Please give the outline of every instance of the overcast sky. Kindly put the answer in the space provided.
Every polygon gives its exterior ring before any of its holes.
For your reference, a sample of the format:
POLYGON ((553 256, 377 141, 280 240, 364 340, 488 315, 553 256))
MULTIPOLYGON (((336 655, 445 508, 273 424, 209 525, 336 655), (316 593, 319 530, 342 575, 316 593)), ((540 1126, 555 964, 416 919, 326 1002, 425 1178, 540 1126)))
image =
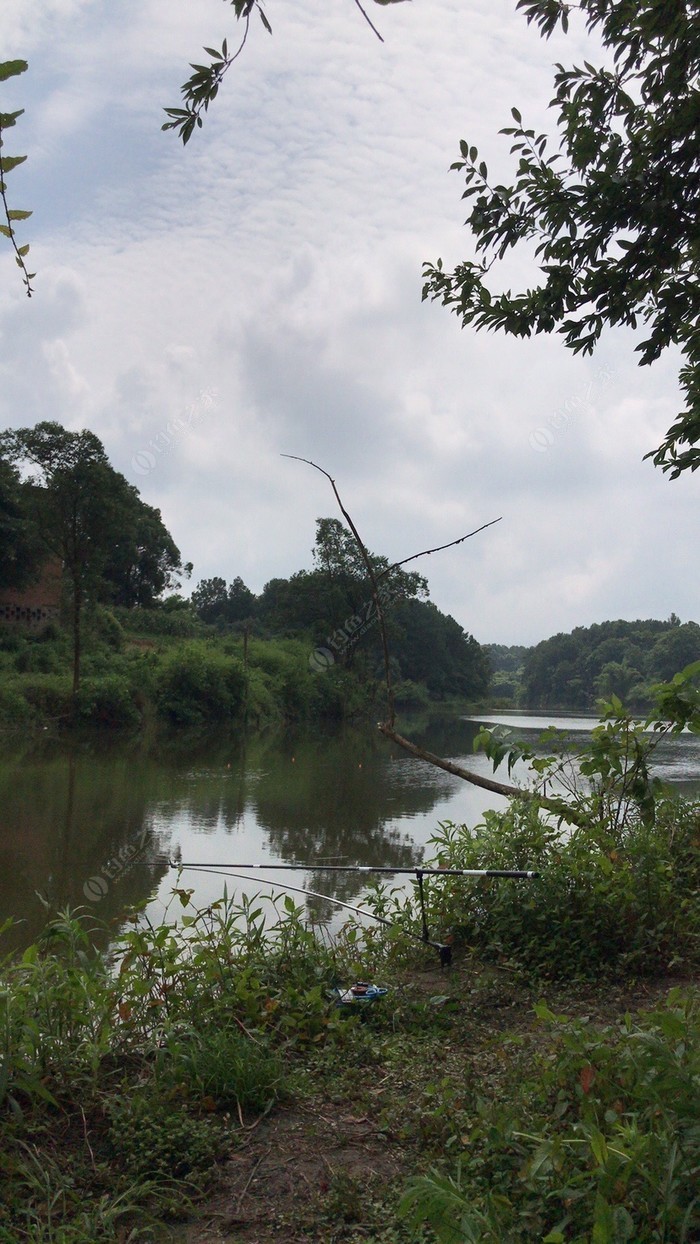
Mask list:
MULTIPOLYGON (((332 473, 368 547, 397 560, 502 516, 498 526, 420 564, 435 603, 481 642, 534 643, 560 630, 613 618, 698 618, 697 477, 670 481, 642 455, 657 446, 681 405, 675 356, 642 370, 636 366, 633 334, 609 331, 592 359, 575 358, 557 338, 523 342, 463 329, 445 308, 421 301, 421 262, 442 257, 448 266, 472 256, 460 175, 447 170, 467 137, 502 180, 509 174, 508 141, 497 135, 515 105, 535 128, 551 128, 552 65, 595 53, 581 29, 544 43, 508 0, 426 0, 366 9, 385 37, 380 44, 351 0, 267 0, 272 38, 257 20, 206 121, 185 150, 174 133, 161 133, 164 105, 177 105, 189 62, 241 30, 222 0, 1 0, 2 55, 28 59, 29 73, 0 85, 0 109, 26 108, 5 151, 30 156, 8 179, 11 206, 34 209, 19 238, 30 243, 35 295, 28 301, 7 246, 0 250, 0 422, 23 427, 47 418, 100 436, 111 461, 161 513, 197 580, 239 575, 257 593, 268 580, 310 566, 316 517, 338 513, 323 476, 281 454, 310 457, 332 473)), ((511 269, 514 281, 532 275, 520 260, 511 269)))

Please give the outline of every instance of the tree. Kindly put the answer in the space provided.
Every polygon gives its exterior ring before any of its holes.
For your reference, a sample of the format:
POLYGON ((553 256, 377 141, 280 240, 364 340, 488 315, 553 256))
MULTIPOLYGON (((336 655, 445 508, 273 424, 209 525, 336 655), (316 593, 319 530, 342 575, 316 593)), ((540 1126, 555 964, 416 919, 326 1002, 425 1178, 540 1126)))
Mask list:
POLYGON ((673 622, 669 619, 669 629, 657 639, 649 657, 649 662, 655 678, 662 682, 671 681, 675 673, 696 661, 700 660, 700 626, 694 622, 680 624, 680 620, 673 622))
POLYGON ((179 552, 163 526, 159 512, 141 502, 137 490, 111 467, 99 438, 89 431, 69 432, 56 422, 41 422, 34 428, 13 429, 0 435, 0 459, 11 464, 20 463, 35 471, 24 484, 24 495, 39 540, 45 551, 61 559, 70 597, 73 644, 73 691, 77 693, 80 675, 83 606, 92 601, 118 598, 131 603, 140 603, 175 583, 174 575, 182 569, 179 552))
MULTIPOLYGON (((313 556, 317 570, 323 573, 328 580, 345 591, 347 605, 360 606, 371 593, 367 569, 353 533, 337 518, 318 518, 316 522, 316 535, 313 556)), ((385 597, 409 599, 428 596, 427 580, 417 572, 404 572, 398 563, 391 565, 384 555, 369 554, 370 562, 385 597)))
POLYGON ((245 621, 252 616, 256 608, 256 597, 247 587, 240 576, 236 577, 228 588, 226 582, 223 578, 216 576, 199 582, 192 594, 192 603, 199 617, 203 621, 211 624, 224 625, 245 621))
POLYGON ((571 634, 556 634, 525 652, 522 682, 524 702, 531 707, 557 707, 592 709, 598 696, 609 697, 612 693, 626 698, 633 706, 651 703, 654 685, 671 679, 675 672, 700 660, 700 626, 694 623, 676 624, 670 619, 666 621, 649 619, 630 622, 619 620, 575 628, 571 634))
POLYGON ((41 557, 35 530, 25 504, 19 473, 11 463, 0 458, 0 588, 21 588, 36 575, 41 557))
POLYGON ((216 576, 212 578, 200 581, 192 593, 191 600, 197 614, 202 621, 209 623, 214 623, 224 619, 227 600, 227 591, 226 582, 223 578, 216 576))
POLYGON ((176 590, 180 585, 178 575, 190 576, 192 568, 191 562, 182 566, 179 551, 163 522, 160 511, 142 501, 136 489, 120 477, 118 504, 119 514, 118 530, 103 567, 101 597, 124 607, 152 607, 165 590, 176 590))
MULTIPOLYGON (((591 353, 606 325, 648 326, 638 350, 641 365, 652 364, 668 346, 679 345, 685 360, 679 377, 687 402, 657 450, 647 454, 673 478, 700 465, 700 285, 697 278, 700 193, 700 128, 698 121, 697 73, 700 60, 700 21, 696 4, 678 0, 578 0, 589 31, 596 31, 612 55, 612 68, 557 66, 552 106, 558 114, 560 137, 553 150, 550 139, 527 128, 517 108, 512 109, 514 124, 501 132, 510 136, 519 162, 511 185, 493 185, 476 148, 463 140, 460 159, 451 167, 464 173, 470 210, 466 223, 474 236, 476 256, 447 273, 441 260, 425 266, 424 298, 438 299, 460 316, 463 325, 500 330, 516 336, 557 332, 574 352, 591 353), (492 285, 492 268, 512 250, 533 247, 540 273, 540 283, 522 293, 500 292, 492 285)), ((518 0, 517 5, 547 38, 559 24, 566 31, 570 6, 562 0, 518 0)))
POLYGON ((390 647, 392 655, 398 662, 401 675, 414 681, 423 683, 432 694, 441 697, 476 699, 486 694, 489 685, 490 669, 486 652, 471 635, 466 633, 455 619, 442 613, 431 601, 413 599, 399 603, 395 613, 395 624, 390 633, 390 647))
POLYGON ((247 622, 255 612, 256 602, 255 595, 245 584, 240 576, 236 576, 229 586, 228 593, 228 620, 232 623, 247 622))

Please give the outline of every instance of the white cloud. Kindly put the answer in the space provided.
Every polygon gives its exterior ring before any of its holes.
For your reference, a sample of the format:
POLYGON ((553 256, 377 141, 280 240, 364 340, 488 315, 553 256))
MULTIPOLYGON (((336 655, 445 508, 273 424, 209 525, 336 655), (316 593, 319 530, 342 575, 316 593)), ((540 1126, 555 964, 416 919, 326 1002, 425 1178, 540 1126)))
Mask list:
MULTIPOLYGON (((640 458, 657 444, 678 408, 675 359, 640 373, 628 334, 610 334, 592 361, 574 357, 556 340, 519 341, 464 332, 444 308, 420 302, 421 261, 442 255, 449 265, 469 253, 459 175, 447 171, 463 136, 474 142, 499 177, 508 174, 508 144, 496 135, 516 103, 536 127, 552 127, 547 110, 554 60, 579 58, 586 44, 579 32, 544 44, 505 0, 445 0, 375 9, 386 43, 375 39, 353 4, 282 0, 268 6, 274 38, 256 27, 205 123, 186 149, 158 128, 199 48, 236 32, 230 12, 177 0, 20 5, 11 0, 9 30, 32 61, 21 82, 26 165, 15 173, 17 195, 36 209, 28 228, 37 294, 26 304, 7 253, 0 322, 3 344, 2 413, 13 426, 53 417, 71 427, 87 425, 102 437, 112 460, 162 512, 197 578, 241 575, 253 589, 309 563, 316 516, 335 512, 333 496, 322 476, 280 454, 310 456, 333 473, 369 545, 396 558, 455 537, 502 513, 503 523, 425 564, 435 601, 483 641, 524 642, 610 616, 699 614, 691 565, 696 539, 691 480, 671 484, 640 458), (215 391, 216 402, 193 417, 202 393, 215 391)), ((514 280, 528 269, 518 260, 514 280)))

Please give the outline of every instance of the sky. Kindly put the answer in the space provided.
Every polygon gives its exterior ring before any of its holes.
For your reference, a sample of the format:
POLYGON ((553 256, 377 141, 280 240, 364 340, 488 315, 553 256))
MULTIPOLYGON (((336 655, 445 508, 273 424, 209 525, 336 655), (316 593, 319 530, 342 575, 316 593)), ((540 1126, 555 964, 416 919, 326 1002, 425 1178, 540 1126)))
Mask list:
MULTIPOLYGON (((457 547, 414 564, 429 580, 431 599, 481 643, 532 644, 558 632, 617 618, 699 618, 696 477, 671 481, 643 455, 656 448, 680 408, 678 357, 669 352, 650 369, 637 367, 633 332, 609 329, 591 358, 574 357, 557 337, 520 341, 463 328, 445 307, 421 301, 422 263, 442 258, 447 268, 473 255, 459 173, 448 170, 467 138, 500 181, 509 177, 508 140, 499 134, 515 105, 534 129, 552 131, 552 66, 599 57, 581 25, 544 42, 509 0, 425 0, 365 7, 385 40, 376 39, 353 0, 267 0, 272 37, 257 19, 208 116, 187 147, 160 127, 203 46, 235 45, 241 29, 222 0, 2 0, 2 57, 27 59, 29 72, 0 84, 1 111, 25 109, 5 150, 29 159, 8 176, 10 206, 34 210, 18 237, 29 244, 35 292, 28 300, 9 248, 0 248, 0 426, 24 428, 46 418, 99 435, 112 463, 162 515, 193 575, 185 593, 206 577, 241 578, 257 594, 268 580, 311 567, 316 517, 340 515, 324 476, 283 454, 311 459, 331 474, 368 548, 395 561, 456 538, 498 517, 499 523, 457 547)), ((515 285, 533 278, 525 258, 513 258, 506 278, 515 285)))

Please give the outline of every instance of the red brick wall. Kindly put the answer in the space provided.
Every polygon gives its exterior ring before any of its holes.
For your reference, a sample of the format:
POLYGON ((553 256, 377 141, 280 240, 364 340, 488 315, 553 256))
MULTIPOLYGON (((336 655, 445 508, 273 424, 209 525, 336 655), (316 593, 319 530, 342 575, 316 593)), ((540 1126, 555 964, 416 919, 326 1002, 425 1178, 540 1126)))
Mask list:
POLYGON ((23 589, 0 589, 0 623, 17 624, 33 628, 42 626, 59 616, 61 600, 62 572, 62 562, 57 558, 52 558, 45 563, 38 579, 23 589))

